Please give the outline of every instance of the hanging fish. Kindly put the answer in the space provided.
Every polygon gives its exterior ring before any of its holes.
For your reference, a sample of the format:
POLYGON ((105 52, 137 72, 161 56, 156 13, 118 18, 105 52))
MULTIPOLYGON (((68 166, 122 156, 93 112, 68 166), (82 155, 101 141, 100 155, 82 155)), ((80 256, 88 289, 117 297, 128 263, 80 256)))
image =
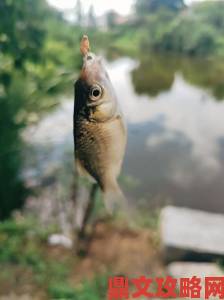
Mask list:
POLYGON ((81 52, 83 56, 83 64, 79 79, 75 83, 74 125, 74 132, 75 154, 76 164, 79 175, 87 175, 93 178, 99 185, 103 193, 106 207, 110 212, 113 211, 115 205, 125 199, 117 182, 117 178, 120 173, 121 168, 125 152, 127 136, 124 120, 112 85, 108 75, 100 58, 93 53, 89 52, 89 41, 87 36, 83 36, 80 47, 81 52))

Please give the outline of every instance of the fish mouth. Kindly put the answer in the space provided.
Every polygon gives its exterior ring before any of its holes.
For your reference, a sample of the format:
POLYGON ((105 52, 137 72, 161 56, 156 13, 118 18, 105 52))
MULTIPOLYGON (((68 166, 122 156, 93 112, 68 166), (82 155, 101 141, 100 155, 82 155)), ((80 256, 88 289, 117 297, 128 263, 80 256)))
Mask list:
POLYGON ((83 62, 85 66, 91 65, 93 62, 97 60, 97 56, 93 53, 92 52, 88 52, 83 58, 83 62))
POLYGON ((91 52, 88 52, 83 58, 83 67, 81 68, 85 69, 86 72, 91 74, 92 73, 104 73, 105 71, 104 67, 102 63, 102 58, 99 56, 98 56, 91 52))

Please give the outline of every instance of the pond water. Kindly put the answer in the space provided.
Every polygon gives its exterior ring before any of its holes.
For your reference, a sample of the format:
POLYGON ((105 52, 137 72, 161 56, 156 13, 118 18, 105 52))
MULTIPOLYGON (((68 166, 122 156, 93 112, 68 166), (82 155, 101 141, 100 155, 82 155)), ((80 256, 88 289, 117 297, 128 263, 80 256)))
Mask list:
MULTIPOLYGON (((111 62, 106 61, 106 66, 117 94, 128 125, 128 144, 121 179, 121 184, 128 199, 134 203, 143 203, 148 206, 159 206, 168 203, 211 211, 224 212, 224 100, 224 82, 220 77, 219 66, 211 66, 202 62, 179 61, 172 59, 151 58, 141 62, 126 57, 117 59, 111 62)), ((39 174, 40 177, 47 173, 49 169, 67 159, 68 164, 72 165, 73 157, 72 122, 73 102, 72 96, 71 99, 66 99, 56 110, 45 117, 37 126, 28 128, 24 134, 25 140, 30 143, 36 154, 36 158, 24 171, 24 176, 30 180, 39 174)))

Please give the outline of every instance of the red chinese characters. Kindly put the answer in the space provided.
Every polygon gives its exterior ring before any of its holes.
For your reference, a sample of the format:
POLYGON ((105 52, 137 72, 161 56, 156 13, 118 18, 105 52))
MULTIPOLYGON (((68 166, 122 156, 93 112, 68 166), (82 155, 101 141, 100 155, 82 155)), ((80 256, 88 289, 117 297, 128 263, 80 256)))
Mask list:
POLYGON ((180 291, 179 296, 180 298, 185 297, 192 298, 192 299, 201 297, 201 288, 202 290, 201 283, 201 278, 199 278, 195 276, 191 277, 193 278, 180 278, 180 291))
POLYGON ((111 300, 115 300, 128 299, 129 297, 129 282, 128 278, 122 277, 112 277, 114 278, 109 278, 108 295, 108 299, 111 300))
POLYGON ((170 276, 169 276, 164 279, 162 278, 156 278, 157 286, 157 290, 156 297, 165 298, 176 298, 177 296, 176 289, 177 279, 173 278, 170 276))
POLYGON ((220 299, 224 299, 224 277, 206 277, 205 280, 205 299, 208 299, 213 297, 217 297, 220 299))
POLYGON ((143 296, 147 298, 152 297, 153 295, 153 294, 149 292, 149 288, 151 283, 152 283, 152 279, 150 278, 147 279, 145 276, 141 276, 141 277, 134 279, 132 279, 133 284, 135 285, 136 290, 137 291, 132 294, 133 299, 134 298, 138 298, 143 296))
POLYGON ((134 278, 129 280, 127 277, 117 277, 109 278, 108 285, 108 300, 136 299, 165 298, 178 298, 201 299, 202 295, 206 299, 214 299, 215 296, 217 300, 218 299, 224 299, 224 277, 205 277, 202 283, 202 278, 195 276, 188 278, 181 278, 177 279, 170 276, 168 276, 165 278, 148 278, 145 276, 141 276, 138 278, 134 278), (204 291, 202 294, 202 285, 204 287, 204 291))

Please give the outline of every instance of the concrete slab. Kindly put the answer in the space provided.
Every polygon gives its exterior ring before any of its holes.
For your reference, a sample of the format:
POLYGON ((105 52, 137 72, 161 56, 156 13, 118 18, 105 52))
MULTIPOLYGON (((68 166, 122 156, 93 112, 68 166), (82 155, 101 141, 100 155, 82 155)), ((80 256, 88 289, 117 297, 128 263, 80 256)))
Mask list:
POLYGON ((171 206, 167 206, 162 210, 160 220, 160 237, 164 252, 164 257, 166 261, 184 260, 197 261, 208 261, 214 258, 224 257, 224 215, 206 212, 203 211, 171 206))

